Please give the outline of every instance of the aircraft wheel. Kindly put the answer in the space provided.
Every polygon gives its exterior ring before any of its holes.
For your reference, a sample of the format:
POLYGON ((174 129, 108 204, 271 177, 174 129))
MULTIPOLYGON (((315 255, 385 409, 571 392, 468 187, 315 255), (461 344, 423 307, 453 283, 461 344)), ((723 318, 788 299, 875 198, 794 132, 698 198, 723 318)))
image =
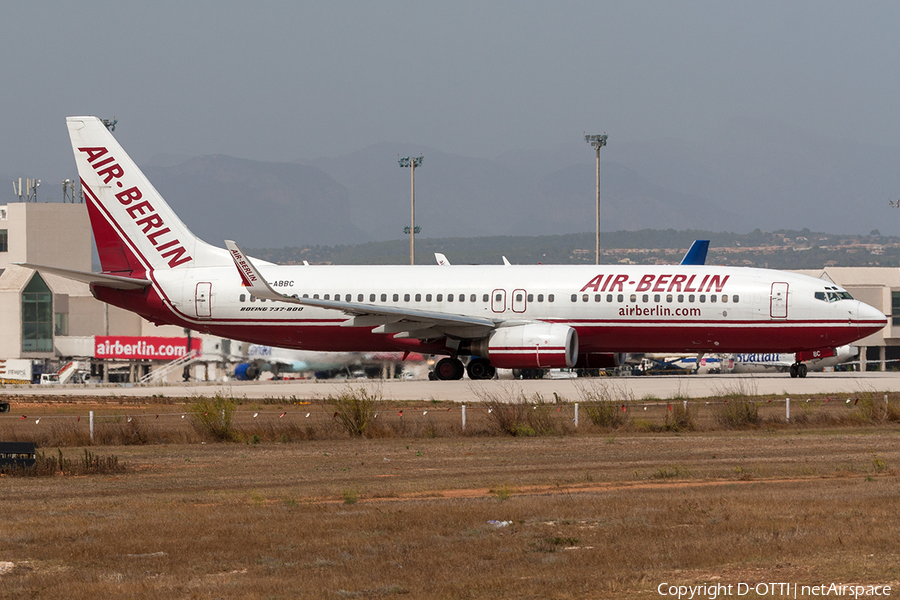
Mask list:
POLYGON ((797 369, 798 375, 798 377, 803 378, 805 378, 807 374, 808 370, 808 369, 807 365, 800 363, 802 364, 799 364, 797 369))
POLYGON ((452 358, 442 358, 435 366, 434 371, 435 377, 439 380, 458 380, 462 378, 464 372, 464 368, 462 364, 458 359, 452 358))
POLYGON ((485 380, 493 378, 497 370, 486 360, 482 358, 474 358, 467 364, 466 371, 470 379, 475 380, 485 380))
POLYGON ((798 377, 799 373, 798 364, 796 363, 791 365, 790 370, 790 375, 793 379, 794 378, 798 377))

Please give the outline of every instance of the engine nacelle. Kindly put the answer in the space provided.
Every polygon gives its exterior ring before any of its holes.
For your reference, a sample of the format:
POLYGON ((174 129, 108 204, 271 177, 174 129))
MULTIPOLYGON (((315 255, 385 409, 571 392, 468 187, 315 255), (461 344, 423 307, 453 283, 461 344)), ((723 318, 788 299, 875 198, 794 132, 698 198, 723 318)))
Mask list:
POLYGON ((235 368, 235 379, 242 381, 259 379, 260 374, 259 368, 252 363, 240 363, 235 368))
POLYGON ((587 354, 579 354, 574 368, 593 369, 609 369, 618 367, 625 363, 625 353, 591 353, 587 354))
POLYGON ((472 354, 488 359, 493 367, 522 369, 533 368, 569 368, 575 365, 578 355, 578 338, 576 330, 566 325, 543 323, 531 324, 500 328, 491 333, 489 337, 474 343, 468 348, 472 354))

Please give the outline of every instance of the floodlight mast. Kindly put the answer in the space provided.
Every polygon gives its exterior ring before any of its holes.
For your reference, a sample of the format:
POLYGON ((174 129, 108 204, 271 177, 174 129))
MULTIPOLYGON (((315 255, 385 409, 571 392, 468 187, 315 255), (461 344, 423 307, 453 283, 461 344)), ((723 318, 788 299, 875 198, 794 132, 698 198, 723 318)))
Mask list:
POLYGON ((595 264, 600 265, 600 169, 600 151, 602 147, 607 145, 607 141, 608 135, 605 133, 601 135, 584 135, 585 141, 595 148, 596 152, 596 227, 595 250, 595 264))
POLYGON ((399 166, 402 168, 410 168, 411 172, 411 224, 409 228, 410 240, 410 264, 415 265, 415 235, 416 231, 415 218, 415 169, 421 166, 423 161, 423 155, 418 157, 403 157, 398 159, 399 166))
POLYGON ((899 199, 895 201, 893 200, 889 200, 889 203, 890 207, 900 209, 900 199, 899 199))

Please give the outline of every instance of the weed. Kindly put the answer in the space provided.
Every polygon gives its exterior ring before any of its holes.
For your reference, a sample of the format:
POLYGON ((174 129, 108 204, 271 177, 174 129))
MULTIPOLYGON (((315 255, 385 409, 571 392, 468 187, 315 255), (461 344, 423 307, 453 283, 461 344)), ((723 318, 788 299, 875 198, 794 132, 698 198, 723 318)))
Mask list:
POLYGON ((672 410, 667 410, 663 427, 665 431, 679 432, 684 431, 695 431, 697 427, 696 423, 695 412, 689 404, 679 403, 674 403, 670 405, 672 410))
POLYGON ((353 488, 348 488, 343 490, 342 491, 342 495, 343 501, 345 505, 353 505, 357 503, 359 496, 359 494, 357 490, 353 488))
POLYGON ((330 396, 325 400, 335 412, 334 419, 352 437, 362 437, 366 435, 375 414, 375 406, 381 399, 381 393, 378 391, 371 393, 363 387, 353 388, 349 386, 336 396, 330 396))
POLYGON ((234 399, 217 393, 213 398, 203 397, 198 398, 189 408, 191 416, 191 423, 197 433, 206 438, 217 441, 234 441, 236 437, 233 425, 236 403, 234 399))
POLYGON ((742 429, 758 427, 762 421, 759 412, 758 407, 756 403, 745 398, 736 398, 731 400, 727 400, 716 409, 715 416, 716 422, 723 427, 733 429, 742 429))
POLYGON ((508 500, 512 496, 513 490, 508 485, 504 485, 498 488, 490 490, 489 493, 497 498, 501 502, 508 500))

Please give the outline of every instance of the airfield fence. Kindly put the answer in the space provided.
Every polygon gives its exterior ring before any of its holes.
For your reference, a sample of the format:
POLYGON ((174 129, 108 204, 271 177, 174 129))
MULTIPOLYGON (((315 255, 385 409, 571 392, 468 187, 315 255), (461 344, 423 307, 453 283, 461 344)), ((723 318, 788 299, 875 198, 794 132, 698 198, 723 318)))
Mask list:
MULTIPOLYGON (((500 411, 508 410, 502 405, 487 403, 465 404, 398 404, 380 399, 364 437, 429 437, 509 435, 513 436, 558 435, 622 431, 651 433, 735 429, 880 425, 900 422, 900 399, 891 400, 888 394, 866 394, 857 396, 795 399, 788 398, 755 398, 642 400, 594 402, 513 402, 506 405, 518 411, 513 427, 501 426, 500 411), (620 413, 622 418, 609 422, 593 418, 597 411, 620 413)), ((51 415, 45 407, 29 415, 14 412, 0 416, 0 441, 36 441, 40 447, 169 443, 196 443, 210 440, 197 425, 196 411, 185 405, 186 410, 156 411, 147 409, 88 411, 51 415)), ((249 409, 238 405, 229 416, 234 435, 226 439, 248 443, 269 442, 292 442, 317 439, 338 439, 349 435, 341 426, 335 410, 325 400, 279 407, 265 406, 249 409)))

